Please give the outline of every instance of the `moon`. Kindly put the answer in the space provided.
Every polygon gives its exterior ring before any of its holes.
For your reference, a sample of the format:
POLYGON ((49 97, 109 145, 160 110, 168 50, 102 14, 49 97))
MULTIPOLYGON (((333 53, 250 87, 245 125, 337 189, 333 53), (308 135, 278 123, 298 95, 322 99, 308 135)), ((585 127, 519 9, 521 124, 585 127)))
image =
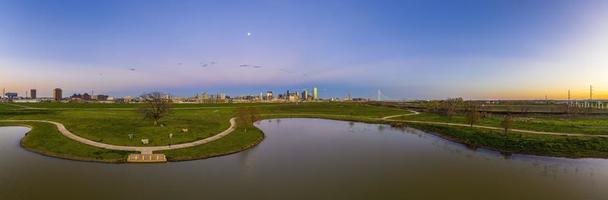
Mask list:
POLYGON ((247 36, 251 36, 251 32, 247 32, 247 36))

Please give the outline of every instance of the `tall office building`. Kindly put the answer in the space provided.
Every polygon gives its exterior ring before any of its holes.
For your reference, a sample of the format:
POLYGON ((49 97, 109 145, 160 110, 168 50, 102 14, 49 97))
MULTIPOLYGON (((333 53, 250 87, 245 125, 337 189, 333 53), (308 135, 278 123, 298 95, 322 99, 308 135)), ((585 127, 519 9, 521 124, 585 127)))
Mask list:
POLYGON ((318 100, 318 88, 317 87, 313 87, 313 100, 318 100))
POLYGON ((37 97, 37 93, 36 89, 31 89, 30 92, 31 99, 36 99, 37 97))
POLYGON ((304 89, 301 95, 301 99, 304 100, 308 100, 308 91, 305 89, 304 89))
POLYGON ((53 97, 55 101, 61 101, 62 99, 62 89, 58 88, 55 88, 53 93, 53 97))

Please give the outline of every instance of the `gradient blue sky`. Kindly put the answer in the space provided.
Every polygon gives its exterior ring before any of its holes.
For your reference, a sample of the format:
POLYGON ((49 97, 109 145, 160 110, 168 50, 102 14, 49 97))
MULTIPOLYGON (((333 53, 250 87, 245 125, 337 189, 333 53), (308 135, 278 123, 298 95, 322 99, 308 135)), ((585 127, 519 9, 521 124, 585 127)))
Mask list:
POLYGON ((378 88, 388 97, 414 99, 457 97, 477 99, 505 98, 516 99, 557 98, 565 98, 569 88, 577 98, 586 98, 589 84, 596 86, 598 96, 608 96, 608 1, 518 1, 481 0, 477 1, 254 1, 86 1, 0 0, 0 86, 21 93, 30 88, 37 88, 42 96, 48 96, 55 87, 64 88, 66 94, 92 91, 119 96, 140 94, 144 91, 160 90, 179 95, 191 96, 198 92, 225 92, 231 95, 254 94, 268 90, 277 92, 318 86, 323 97, 344 96, 350 92, 353 96, 374 97, 378 88), (243 64, 262 67, 239 67, 243 64))

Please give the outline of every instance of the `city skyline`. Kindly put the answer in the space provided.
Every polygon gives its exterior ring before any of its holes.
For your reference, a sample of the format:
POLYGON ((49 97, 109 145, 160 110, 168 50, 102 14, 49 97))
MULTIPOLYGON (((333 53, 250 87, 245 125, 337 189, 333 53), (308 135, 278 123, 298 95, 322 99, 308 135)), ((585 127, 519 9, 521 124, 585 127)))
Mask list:
POLYGON ((37 96, 52 96, 53 88, 62 88, 65 94, 91 92, 120 96, 135 96, 147 91, 162 91, 181 96, 188 96, 205 91, 235 95, 256 94, 269 90, 282 91, 318 86, 322 98, 347 96, 375 98, 378 88, 390 99, 439 99, 451 97, 462 97, 468 99, 542 99, 546 96, 553 99, 565 99, 569 89, 573 99, 588 99, 588 87, 593 84, 596 98, 608 98, 607 60, 603 57, 608 51, 608 27, 603 21, 607 16, 608 1, 581 1, 576 4, 566 1, 493 2, 479 1, 454 2, 428 1, 379 2, 375 4, 359 1, 285 2, 263 1, 257 3, 240 1, 228 3, 191 1, 146 3, 142 1, 115 1, 93 2, 66 1, 48 2, 24 1, 3 1, 0 6, 0 87, 19 94, 37 88, 37 96))

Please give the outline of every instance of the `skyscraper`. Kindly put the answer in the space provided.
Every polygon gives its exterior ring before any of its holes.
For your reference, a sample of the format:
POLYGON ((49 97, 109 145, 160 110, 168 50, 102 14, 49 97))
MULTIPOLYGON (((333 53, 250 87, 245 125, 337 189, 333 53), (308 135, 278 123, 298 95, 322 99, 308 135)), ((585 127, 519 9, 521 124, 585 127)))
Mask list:
POLYGON ((313 87, 313 100, 318 100, 318 88, 317 87, 313 87))
POLYGON ((31 99, 36 99, 37 97, 37 93, 36 89, 31 89, 30 92, 31 99))
POLYGON ((58 88, 55 88, 53 93, 53 97, 55 101, 61 101, 62 99, 62 89, 58 88))
POLYGON ((308 100, 308 91, 305 89, 304 89, 301 96, 302 100, 308 100))

